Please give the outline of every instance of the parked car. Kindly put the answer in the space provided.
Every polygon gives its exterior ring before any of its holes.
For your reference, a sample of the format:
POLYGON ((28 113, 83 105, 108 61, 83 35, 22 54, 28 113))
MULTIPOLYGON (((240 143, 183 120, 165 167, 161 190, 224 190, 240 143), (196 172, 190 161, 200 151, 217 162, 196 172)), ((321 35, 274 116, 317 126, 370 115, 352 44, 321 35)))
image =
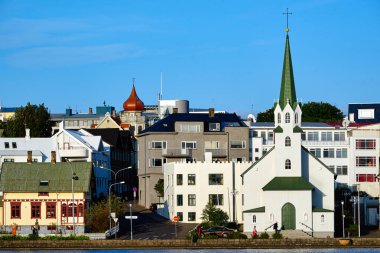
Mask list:
POLYGON ((156 203, 152 203, 149 208, 150 211, 155 212, 157 209, 157 204, 156 203))
POLYGON ((234 231, 234 230, 224 227, 218 226, 220 227, 212 227, 208 229, 203 231, 203 236, 216 235, 219 237, 227 238, 230 233, 231 235, 234 231))

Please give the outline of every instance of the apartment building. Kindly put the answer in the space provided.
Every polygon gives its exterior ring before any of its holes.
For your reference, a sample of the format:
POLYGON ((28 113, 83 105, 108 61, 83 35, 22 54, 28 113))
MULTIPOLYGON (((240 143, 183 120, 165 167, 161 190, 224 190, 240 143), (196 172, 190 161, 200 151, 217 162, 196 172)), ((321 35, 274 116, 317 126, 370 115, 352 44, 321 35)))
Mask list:
POLYGON ((161 120, 154 125, 146 129, 137 135, 138 143, 138 168, 140 204, 146 206, 159 201, 156 193, 154 187, 158 180, 163 178, 162 164, 179 161, 184 162, 201 162, 205 160, 205 152, 211 152, 213 161, 233 161, 240 162, 249 160, 249 130, 236 114, 219 114, 210 109, 208 114, 202 113, 182 113, 172 114, 161 120))

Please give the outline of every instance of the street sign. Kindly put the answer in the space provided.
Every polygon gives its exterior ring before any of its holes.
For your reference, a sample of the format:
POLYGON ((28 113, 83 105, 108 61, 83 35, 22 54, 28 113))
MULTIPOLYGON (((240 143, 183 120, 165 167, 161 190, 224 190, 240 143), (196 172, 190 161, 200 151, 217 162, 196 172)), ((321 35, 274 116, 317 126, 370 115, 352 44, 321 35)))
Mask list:
POLYGON ((125 219, 138 219, 138 216, 125 216, 125 219))
POLYGON ((118 222, 118 218, 113 218, 114 222, 117 223, 118 222))
POLYGON ((179 218, 178 220, 178 216, 174 216, 173 219, 174 222, 178 222, 179 218))
POLYGON ((115 218, 116 217, 116 213, 115 212, 111 212, 111 214, 110 214, 112 218, 115 218))

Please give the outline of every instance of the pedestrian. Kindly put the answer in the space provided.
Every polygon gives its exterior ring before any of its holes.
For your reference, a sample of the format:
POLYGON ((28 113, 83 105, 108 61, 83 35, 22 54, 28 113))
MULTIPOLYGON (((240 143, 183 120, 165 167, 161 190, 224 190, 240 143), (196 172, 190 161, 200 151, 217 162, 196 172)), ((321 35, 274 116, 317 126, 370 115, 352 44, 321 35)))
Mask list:
POLYGON ((273 225, 273 229, 274 229, 276 235, 278 232, 278 224, 276 221, 273 225))
POLYGON ((202 229, 201 225, 198 225, 197 228, 198 237, 201 237, 202 233, 202 229))
POLYGON ((252 232, 252 238, 256 238, 257 236, 257 230, 255 225, 252 232))

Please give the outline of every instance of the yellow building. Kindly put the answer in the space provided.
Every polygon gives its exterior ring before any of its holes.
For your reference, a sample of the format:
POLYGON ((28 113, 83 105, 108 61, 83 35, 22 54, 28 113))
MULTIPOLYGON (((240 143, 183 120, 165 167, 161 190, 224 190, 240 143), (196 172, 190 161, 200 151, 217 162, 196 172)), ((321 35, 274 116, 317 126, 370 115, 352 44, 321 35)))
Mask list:
POLYGON ((0 105, 0 120, 4 122, 8 121, 6 120, 14 116, 16 111, 19 108, 13 107, 1 107, 0 105))
POLYGON ((0 181, 0 193, 1 197, 0 214, 0 223, 7 231, 11 231, 11 226, 17 223, 18 234, 32 234, 34 228, 39 228, 39 234, 60 233, 73 233, 75 228, 75 233, 84 233, 85 221, 85 213, 91 197, 92 164, 88 162, 74 162, 70 163, 4 163, 2 169, 0 181))

